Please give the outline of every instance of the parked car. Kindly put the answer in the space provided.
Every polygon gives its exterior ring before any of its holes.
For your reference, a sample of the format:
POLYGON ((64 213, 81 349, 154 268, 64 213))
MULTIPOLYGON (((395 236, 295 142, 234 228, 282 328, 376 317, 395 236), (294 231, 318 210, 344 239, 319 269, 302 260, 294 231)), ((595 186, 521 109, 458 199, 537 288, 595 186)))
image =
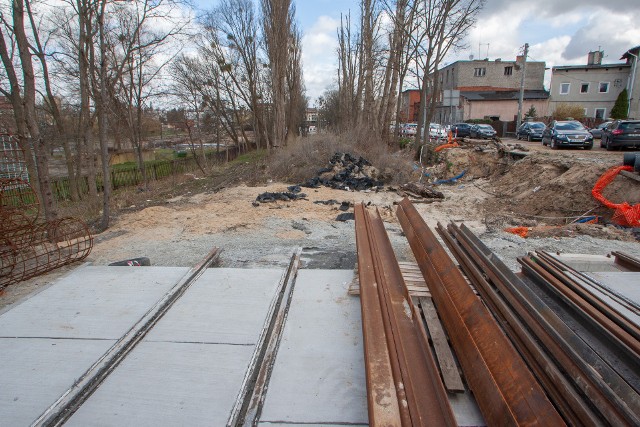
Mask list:
POLYGON ((542 145, 549 145, 552 149, 556 149, 560 147, 580 147, 589 150, 593 147, 593 136, 580 122, 571 120, 569 121, 554 121, 544 130, 542 140, 542 145))
POLYGON ((429 138, 436 139, 445 139, 447 134, 446 135, 446 130, 440 124, 434 123, 430 123, 429 128, 429 138))
POLYGON ((590 133, 596 138, 600 139, 602 136, 602 132, 605 127, 606 127, 613 122, 612 121, 609 121, 602 123, 596 127, 589 130, 590 133))
POLYGON ((468 137, 470 136, 470 132, 472 125, 468 123, 455 123, 451 128, 452 133, 456 137, 468 137))
POLYGON ((525 139, 528 141, 541 140, 543 132, 546 127, 545 123, 539 122, 523 122, 516 132, 516 137, 518 140, 525 139))
POLYGON ((470 132, 470 138, 486 138, 490 139, 495 137, 497 133, 491 125, 485 124, 476 124, 471 127, 470 132))
POLYGON ((615 148, 640 148, 640 120, 616 120, 609 124, 602 132, 601 147, 604 147, 608 150, 612 150, 615 148))
POLYGON ((402 126, 401 132, 403 136, 415 136, 417 132, 417 123, 407 123, 402 126))

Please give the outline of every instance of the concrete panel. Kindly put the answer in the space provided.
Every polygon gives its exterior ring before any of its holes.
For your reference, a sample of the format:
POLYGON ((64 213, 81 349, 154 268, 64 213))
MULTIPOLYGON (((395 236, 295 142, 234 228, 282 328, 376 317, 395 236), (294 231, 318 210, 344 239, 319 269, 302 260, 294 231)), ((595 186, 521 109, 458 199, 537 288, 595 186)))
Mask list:
POLYGON ((59 396, 72 386, 76 379, 113 344, 114 340, 107 340, 29 339, 0 338, 0 426, 28 426, 49 407, 59 396))
POLYGON ((636 304, 640 304, 640 273, 634 272, 600 272, 596 273, 585 273, 615 292, 635 302, 636 304))
POLYGON ((63 278, 53 285, 0 316, 0 337, 88 338, 105 339, 118 339, 156 303, 189 270, 185 267, 84 267, 63 278))
POLYGON ((265 318, 277 286, 283 273, 282 269, 239 269, 217 268, 207 270, 171 308, 171 309, 145 339, 151 341, 173 341, 203 343, 249 344, 255 344, 265 322, 265 318))
POLYGON ((368 424, 365 377, 359 299, 348 295, 348 286, 353 277, 353 270, 301 270, 298 275, 285 329, 271 379, 260 421, 262 425, 277 424, 293 425, 297 423, 307 425, 315 423, 321 425, 368 424))
POLYGON ((226 423, 254 349, 253 346, 233 345, 151 342, 142 342, 134 350, 70 419, 67 426, 192 426, 222 426, 226 423))

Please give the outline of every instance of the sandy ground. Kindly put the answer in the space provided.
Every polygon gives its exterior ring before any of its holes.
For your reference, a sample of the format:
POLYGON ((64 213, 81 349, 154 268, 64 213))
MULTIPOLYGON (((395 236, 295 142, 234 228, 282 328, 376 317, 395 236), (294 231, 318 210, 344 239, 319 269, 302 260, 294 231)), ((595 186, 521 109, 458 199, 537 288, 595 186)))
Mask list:
MULTIPOLYGON (((353 204, 362 202, 379 211, 384 220, 397 257, 401 260, 412 260, 412 255, 395 216, 395 204, 403 198, 394 191, 350 192, 325 188, 314 189, 302 188, 307 196, 305 200, 261 204, 256 207, 252 204, 259 193, 286 191, 287 183, 266 183, 260 186, 250 187, 242 185, 213 192, 180 195, 145 208, 126 207, 106 232, 96 236, 94 249, 85 261, 99 266, 131 258, 148 257, 155 266, 193 266, 214 247, 223 248, 220 266, 244 268, 285 266, 296 247, 304 247, 303 261, 306 268, 353 268, 355 261, 355 238, 354 221, 337 222, 338 205, 324 205, 313 202, 332 200, 353 204)), ((440 178, 452 177, 465 170, 465 176, 457 182, 438 186, 445 196, 445 200, 415 205, 430 226, 451 221, 463 222, 473 231, 515 271, 520 271, 516 258, 536 249, 569 253, 606 254, 615 249, 640 257, 640 244, 630 233, 611 226, 570 224, 586 211, 605 215, 609 212, 594 200, 589 191, 602 172, 621 162, 622 154, 603 151, 596 147, 593 151, 571 150, 551 150, 536 143, 514 142, 533 153, 524 159, 497 156, 495 152, 481 147, 449 150, 438 166, 424 171, 440 178), (505 232, 504 228, 518 225, 532 227, 532 238, 524 238, 505 232)), ((68 266, 49 274, 7 287, 0 297, 0 307, 7 306, 44 287, 73 268, 68 266)), ((619 178, 608 189, 607 196, 618 202, 640 203, 640 182, 619 178)))

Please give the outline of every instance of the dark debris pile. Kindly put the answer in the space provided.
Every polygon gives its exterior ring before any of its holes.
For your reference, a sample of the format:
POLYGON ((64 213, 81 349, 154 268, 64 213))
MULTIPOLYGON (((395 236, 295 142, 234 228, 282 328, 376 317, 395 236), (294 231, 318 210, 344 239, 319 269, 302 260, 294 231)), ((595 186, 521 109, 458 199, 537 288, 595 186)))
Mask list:
POLYGON ((304 199, 306 200, 307 195, 301 192, 300 186, 291 186, 287 188, 290 191, 286 192, 267 192, 259 194, 256 199, 253 203, 254 206, 258 206, 261 203, 268 203, 278 201, 284 201, 286 202, 294 200, 304 199))
POLYGON ((304 187, 317 188, 323 185, 335 189, 364 191, 362 190, 376 189, 383 186, 383 182, 377 179, 378 171, 367 160, 362 157, 357 158, 347 153, 335 153, 330 160, 330 166, 319 170, 316 176, 299 185, 304 187))

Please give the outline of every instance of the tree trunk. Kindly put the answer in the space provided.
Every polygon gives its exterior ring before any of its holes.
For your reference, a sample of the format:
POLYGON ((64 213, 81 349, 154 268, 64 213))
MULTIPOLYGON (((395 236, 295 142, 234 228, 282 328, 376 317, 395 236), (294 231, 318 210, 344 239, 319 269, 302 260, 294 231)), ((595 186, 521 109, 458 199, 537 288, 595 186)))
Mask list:
POLYGON ((54 197, 51 190, 48 164, 49 151, 45 140, 41 137, 35 105, 35 98, 36 90, 35 77, 29 45, 24 26, 24 5, 22 0, 13 0, 13 12, 14 32, 18 48, 23 72, 24 94, 23 98, 24 108, 24 115, 35 153, 37 168, 37 173, 44 216, 47 221, 54 220, 57 216, 54 197))

